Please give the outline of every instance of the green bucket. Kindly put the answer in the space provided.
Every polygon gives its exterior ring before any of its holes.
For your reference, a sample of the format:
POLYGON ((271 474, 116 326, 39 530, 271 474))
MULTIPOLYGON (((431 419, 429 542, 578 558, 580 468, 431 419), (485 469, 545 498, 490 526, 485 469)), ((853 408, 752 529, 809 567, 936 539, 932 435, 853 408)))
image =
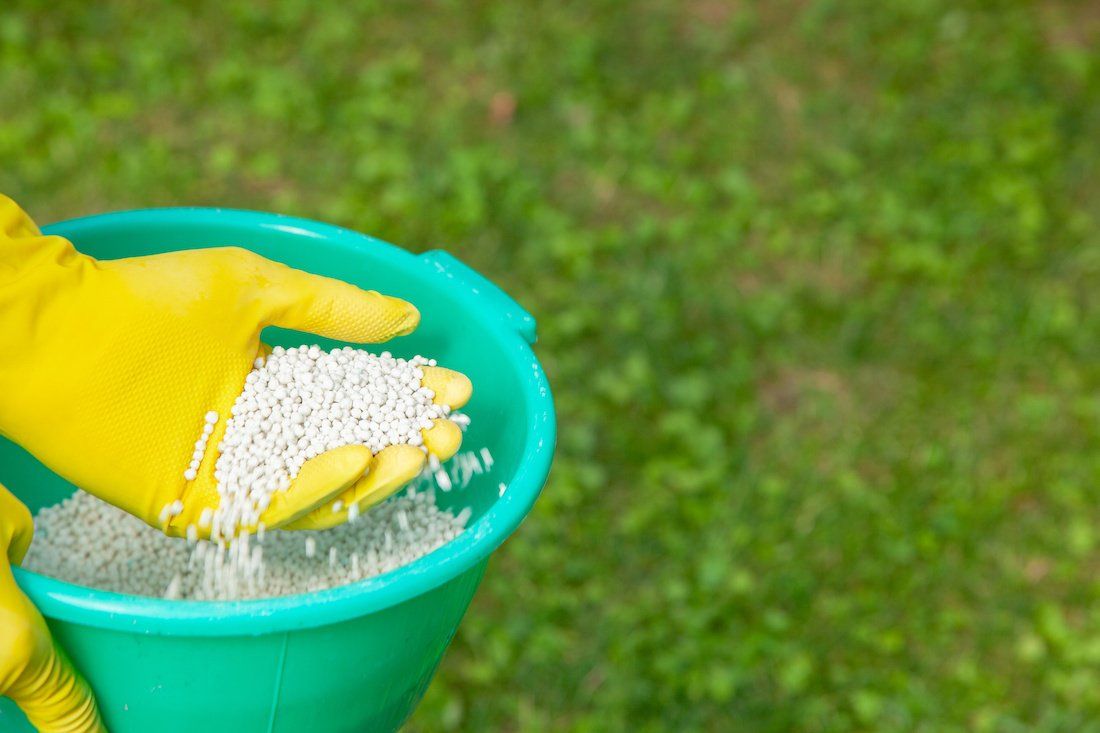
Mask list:
MULTIPOLYGON (((53 633, 91 684, 111 733, 203 733, 391 731, 402 725, 420 700, 477 587, 492 552, 515 530, 535 502, 548 474, 555 442, 555 415, 547 380, 530 346, 535 340, 535 320, 495 285, 442 250, 416 256, 381 241, 337 227, 277 215, 232 210, 181 208, 112 213, 53 224, 45 232, 69 237, 81 250, 100 258, 117 258, 188 248, 236 245, 302 269, 411 300, 423 313, 418 331, 385 347, 404 357, 423 352, 470 376, 476 391, 465 411, 473 418, 461 450, 489 448, 493 466, 448 492, 436 491, 439 506, 457 511, 472 509, 468 529, 454 541, 406 567, 362 582, 317 593, 243 602, 178 602, 116 594, 70 584, 16 568, 16 580, 45 616, 53 633)), ((0 438, 0 480, 34 510, 62 499, 74 489, 16 446, 0 438)), ((31 730, 17 707, 0 697, 0 731, 31 730)), ((272 344, 335 343, 273 328, 263 336, 272 344)))

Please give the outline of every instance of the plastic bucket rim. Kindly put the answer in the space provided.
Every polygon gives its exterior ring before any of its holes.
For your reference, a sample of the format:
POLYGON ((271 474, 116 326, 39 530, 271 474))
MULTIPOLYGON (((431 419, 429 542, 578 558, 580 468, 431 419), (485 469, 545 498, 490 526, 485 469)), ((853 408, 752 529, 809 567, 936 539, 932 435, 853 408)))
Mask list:
MULTIPOLYGON (((486 333, 495 339, 523 384, 524 398, 532 409, 518 465, 505 493, 457 538, 412 563, 380 576, 323 591, 244 601, 176 601, 110 592, 74 584, 14 566, 16 581, 47 617, 91 627, 174 636, 203 636, 256 635, 325 625, 379 611, 420 595, 451 580, 484 561, 518 528, 538 497, 548 475, 556 439, 556 418, 549 384, 534 351, 519 334, 506 328, 500 320, 487 314, 482 323, 486 333)), ((424 260, 388 242, 338 226, 302 218, 249 210, 202 207, 163 207, 109 212, 61 221, 42 228, 44 234, 78 235, 82 229, 176 222, 180 225, 214 223, 240 228, 269 228, 333 242, 335 246, 360 250, 369 247, 385 247, 392 264, 409 273, 423 272, 424 260)), ((440 278, 437 285, 466 303, 476 313, 487 307, 448 278, 440 278)))

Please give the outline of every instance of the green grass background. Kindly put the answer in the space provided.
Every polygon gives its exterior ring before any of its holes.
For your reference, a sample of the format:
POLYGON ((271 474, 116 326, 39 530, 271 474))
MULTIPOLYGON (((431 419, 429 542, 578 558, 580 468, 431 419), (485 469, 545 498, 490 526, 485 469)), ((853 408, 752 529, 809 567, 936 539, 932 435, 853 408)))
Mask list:
POLYGON ((100 2, 10 0, 0 7, 0 186, 43 222, 115 208, 208 203, 273 210, 339 223, 418 250, 444 246, 515 294, 540 320, 539 352, 556 392, 561 432, 554 473, 532 516, 499 553, 410 731, 1100 731, 1100 171, 1100 7, 1096 3, 950 0, 670 0, 550 2, 100 2))

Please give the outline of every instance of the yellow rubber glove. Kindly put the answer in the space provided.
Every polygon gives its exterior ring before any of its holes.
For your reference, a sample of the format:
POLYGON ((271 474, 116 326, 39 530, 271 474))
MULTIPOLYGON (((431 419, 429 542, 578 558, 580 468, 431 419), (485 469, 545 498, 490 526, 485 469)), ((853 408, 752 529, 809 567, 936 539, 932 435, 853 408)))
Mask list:
MULTIPOLYGON (((64 238, 43 235, 14 201, 0 195, 0 432, 23 446, 54 471, 89 492, 178 537, 218 500, 213 470, 229 411, 257 357, 268 352, 259 340, 262 327, 275 325, 352 342, 378 342, 413 331, 420 313, 408 302, 293 269, 239 248, 202 249, 107 261, 82 255, 64 238), (184 477, 208 410, 220 415, 195 480, 184 477), (183 512, 166 518, 163 509, 180 499, 183 512)), ((381 500, 420 473, 425 453, 411 446, 392 446, 374 455, 364 446, 344 446, 309 460, 287 491, 277 492, 261 519, 267 528, 326 526, 344 521, 347 511, 333 512, 327 503, 337 498, 365 507, 381 500)), ((436 401, 458 408, 471 396, 470 380, 455 371, 425 368, 423 383, 436 392, 436 401)), ((424 444, 442 460, 455 454, 462 432, 448 419, 423 432, 424 444)))
POLYGON ((25 713, 32 725, 44 733, 90 733, 105 732, 93 697, 87 684, 75 670, 60 648, 54 644, 42 616, 16 585, 9 565, 20 563, 29 546, 33 530, 30 512, 0 484, 0 695, 10 696, 25 713))

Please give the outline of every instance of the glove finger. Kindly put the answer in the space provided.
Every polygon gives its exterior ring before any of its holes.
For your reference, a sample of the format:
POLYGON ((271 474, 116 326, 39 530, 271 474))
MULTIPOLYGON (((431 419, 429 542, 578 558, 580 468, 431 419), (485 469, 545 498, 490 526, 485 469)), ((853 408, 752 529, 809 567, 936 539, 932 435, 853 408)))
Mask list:
POLYGON ((8 546, 8 557, 10 562, 17 565, 21 563, 29 548, 33 537, 33 521, 17 524, 8 546))
POLYGON ((106 733, 95 700, 87 683, 75 670, 63 652, 50 640, 46 640, 49 650, 36 667, 34 675, 12 686, 8 692, 24 712, 28 720, 38 731, 63 731, 75 733, 106 733))
POLYGON ((462 430, 452 421, 445 418, 438 418, 433 421, 433 427, 421 431, 421 435, 428 452, 435 455, 440 461, 448 460, 456 453, 461 444, 462 436, 462 430))
POLYGON ((18 565, 22 560, 30 545, 33 533, 33 520, 28 508, 0 483, 0 520, 0 554, 6 550, 6 555, 10 563, 18 565))
POLYGON ((472 383, 466 375, 456 371, 440 367, 425 366, 421 368, 423 375, 420 383, 434 392, 433 403, 446 405, 453 409, 458 409, 465 405, 472 395, 472 383))
POLYGON ((420 317, 419 311, 407 301, 364 290, 342 281, 305 272, 271 262, 275 309, 271 319, 274 325, 316 334, 335 339, 360 343, 376 343, 410 333, 418 326, 420 317))
POLYGON ((328 503, 324 504, 300 519, 282 528, 294 530, 309 530, 326 529, 343 523, 347 520, 349 507, 356 505, 361 511, 382 501, 415 478, 422 470, 426 461, 425 453, 418 448, 407 445, 394 445, 383 449, 375 457, 367 474, 339 497, 342 504, 328 503), (341 507, 334 511, 333 505, 341 507))
MULTIPOLYGON (((74 733, 102 733, 104 729, 89 687, 62 652, 53 642, 42 616, 16 584, 10 568, 0 555, 0 695, 10 696, 19 706, 35 729, 45 731, 70 731, 74 733)), ((0 487, 0 496, 7 491, 0 487)), ((7 504, 0 497, 0 504, 7 504)), ((6 520, 10 514, 0 518, 6 520)))
POLYGON ((326 452, 306 462, 288 489, 274 492, 269 506, 260 517, 266 528, 280 528, 291 523, 317 509, 327 507, 329 502, 360 479, 372 464, 372 457, 369 449, 361 445, 347 445, 326 452))

